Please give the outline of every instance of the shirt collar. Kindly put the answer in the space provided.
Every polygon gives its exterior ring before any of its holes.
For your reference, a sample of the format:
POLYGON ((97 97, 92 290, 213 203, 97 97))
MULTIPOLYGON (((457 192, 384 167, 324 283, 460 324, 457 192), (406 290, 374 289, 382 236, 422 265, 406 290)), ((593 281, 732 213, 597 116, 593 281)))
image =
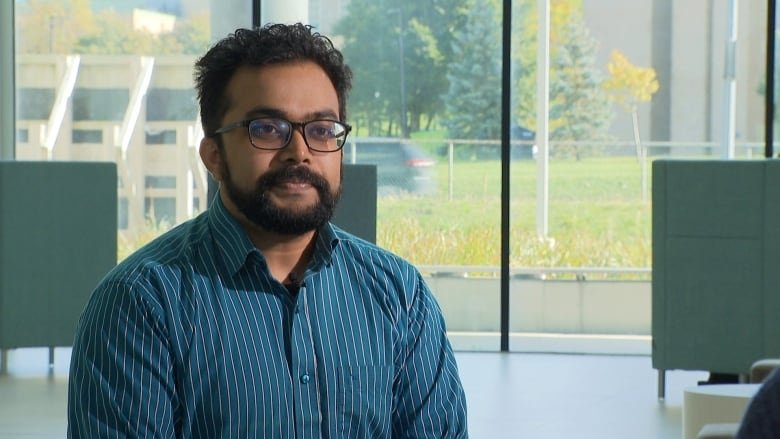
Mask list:
POLYGON ((238 222, 230 213, 224 205, 218 192, 208 210, 209 224, 217 253, 230 274, 234 275, 245 263, 249 254, 253 252, 259 253, 245 231, 238 222))
MULTIPOLYGON (((210 229, 217 249, 226 268, 231 275, 235 275, 245 264, 250 254, 256 253, 265 264, 264 258, 251 241, 247 233, 234 217, 230 213, 224 205, 218 193, 214 198, 208 212, 210 229)), ((316 271, 324 265, 330 264, 332 257, 332 253, 339 241, 338 233, 332 224, 328 223, 318 230, 312 261, 309 265, 310 269, 316 271)))
POLYGON ((335 228, 331 223, 328 223, 319 229, 312 259, 310 266, 314 271, 318 270, 324 265, 329 265, 332 259, 333 252, 338 244, 340 239, 335 228))

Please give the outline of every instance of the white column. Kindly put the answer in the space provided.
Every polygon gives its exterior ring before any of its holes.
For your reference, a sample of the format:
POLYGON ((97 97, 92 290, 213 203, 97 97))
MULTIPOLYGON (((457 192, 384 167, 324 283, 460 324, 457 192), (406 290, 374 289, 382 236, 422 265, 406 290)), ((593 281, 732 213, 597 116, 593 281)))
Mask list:
POLYGON ((308 0, 261 0, 261 19, 263 23, 285 23, 289 24, 299 22, 307 24, 309 20, 308 5, 308 0))
POLYGON ((722 158, 727 159, 733 159, 735 155, 736 93, 736 61, 738 9, 738 0, 728 0, 728 18, 728 28, 725 44, 724 89, 723 123, 722 158))

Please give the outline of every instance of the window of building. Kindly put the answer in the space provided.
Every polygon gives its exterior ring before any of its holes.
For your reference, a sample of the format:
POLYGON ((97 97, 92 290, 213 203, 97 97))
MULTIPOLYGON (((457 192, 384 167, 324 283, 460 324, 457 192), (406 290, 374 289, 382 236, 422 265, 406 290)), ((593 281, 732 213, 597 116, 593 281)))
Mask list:
POLYGON ((195 93, 193 89, 151 88, 147 96, 146 115, 147 121, 191 121, 196 120, 198 111, 195 93))
POLYGON ((152 189, 150 188, 161 189, 176 189, 176 176, 163 176, 147 175, 145 178, 145 188, 152 189))
POLYGON ((75 88, 73 95, 73 121, 121 121, 125 114, 129 100, 129 89, 124 89, 75 88))
POLYGON ((54 103, 55 95, 55 90, 52 88, 23 87, 18 89, 16 97, 17 101, 17 118, 24 120, 48 120, 54 103))
POLYGON ((71 139, 72 143, 77 144, 82 144, 86 143, 95 144, 101 144, 103 141, 103 131, 98 129, 73 129, 71 133, 72 135, 71 139))
POLYGON ((146 197, 144 200, 144 209, 145 217, 154 225, 158 227, 169 227, 176 223, 176 197, 146 197))
POLYGON ((145 131, 145 143, 149 145, 177 145, 177 139, 176 130, 172 129, 156 130, 148 129, 148 127, 145 131))

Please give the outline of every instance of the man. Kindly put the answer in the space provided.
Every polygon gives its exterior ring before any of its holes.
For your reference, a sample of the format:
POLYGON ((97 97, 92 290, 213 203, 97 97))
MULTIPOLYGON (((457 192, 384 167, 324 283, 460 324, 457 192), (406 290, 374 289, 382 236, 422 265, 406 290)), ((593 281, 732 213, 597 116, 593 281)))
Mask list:
POLYGON ((73 349, 68 403, 68 432, 71 437, 383 438, 388 437, 448 438, 467 437, 465 397, 439 308, 417 270, 401 259, 328 223, 340 194, 342 149, 350 128, 345 122, 345 105, 352 74, 328 39, 303 25, 269 25, 259 30, 239 30, 214 46, 196 64, 196 82, 205 137, 200 146, 201 159, 221 188, 208 211, 163 235, 122 262, 98 285, 82 316, 73 349))

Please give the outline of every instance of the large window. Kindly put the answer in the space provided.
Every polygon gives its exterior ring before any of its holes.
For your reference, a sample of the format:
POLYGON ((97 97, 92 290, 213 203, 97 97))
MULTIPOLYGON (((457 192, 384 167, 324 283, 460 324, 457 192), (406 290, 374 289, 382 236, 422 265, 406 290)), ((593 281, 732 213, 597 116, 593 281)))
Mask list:
POLYGON ((510 348, 516 350, 570 350, 579 339, 612 340, 634 352, 650 353, 651 161, 663 157, 748 159, 762 157, 762 123, 763 45, 766 5, 740 1, 740 11, 729 10, 732 3, 660 0, 589 2, 577 0, 512 0, 509 92, 512 100, 507 113, 502 115, 502 2, 461 0, 434 2, 352 0, 341 3, 341 18, 322 30, 334 36, 355 71, 355 87, 350 98, 350 121, 356 128, 348 161, 377 163, 380 176, 378 241, 421 266, 442 305, 455 346, 467 349, 497 347, 499 325, 500 267, 503 250, 510 260, 510 348), (408 148, 423 158, 405 182, 434 180, 424 191, 394 183, 388 176, 399 173, 400 159, 375 158, 380 148, 400 154, 408 148), (501 187, 502 116, 508 117, 510 183, 501 187), (509 248, 501 250, 501 209, 509 209, 509 248), (730 30, 739 29, 735 44, 730 30))
POLYGON ((499 288, 497 268, 500 262, 501 165, 499 150, 501 87, 501 12, 498 2, 475 2, 463 0, 449 0, 443 4, 426 1, 399 0, 380 2, 369 0, 342 1, 341 18, 323 31, 333 35, 354 72, 354 86, 349 103, 349 121, 355 127, 345 154, 345 162, 376 164, 379 178, 377 243, 403 255, 421 268, 447 316, 449 334, 457 348, 498 350, 497 334, 499 327, 499 288))
MULTIPOLYGON (((512 237, 512 264, 515 271, 538 266, 545 281, 520 281, 513 284, 512 328, 519 333, 556 333, 565 341, 569 334, 612 337, 650 334, 651 201, 651 161, 660 158, 729 159, 761 158, 763 149, 762 92, 764 64, 763 45, 767 6, 761 2, 740 2, 740 11, 730 9, 738 2, 707 2, 660 0, 625 2, 615 0, 598 2, 550 1, 547 14, 549 18, 547 51, 539 51, 540 37, 537 25, 546 15, 536 6, 543 2, 513 2, 518 5, 514 19, 513 75, 513 122, 546 129, 536 135, 537 145, 547 142, 533 164, 513 164, 513 188, 529 183, 537 187, 535 198, 526 201, 513 191, 513 215, 518 219, 512 237), (539 108, 547 108, 547 123, 541 123, 539 108), (548 99, 542 102, 539 90, 548 90, 548 99)), ((526 337, 517 336, 513 345, 516 349, 532 348, 526 337)), ((642 352, 649 352, 649 341, 644 339, 642 352)))
MULTIPOLYGON (((581 337, 639 339, 641 352, 649 352, 651 236, 650 165, 656 158, 762 158, 766 5, 761 2, 739 2, 739 12, 729 8, 737 2, 693 0, 511 1, 512 17, 505 17, 502 0, 309 0, 308 20, 336 43, 355 73, 348 107, 348 122, 355 127, 345 151, 345 163, 374 163, 379 168, 377 242, 415 263, 427 278, 445 313, 451 338, 459 349, 498 349, 501 319, 502 259, 507 261, 511 350, 556 350, 581 337), (504 81, 503 19, 511 22, 508 87, 504 81), (509 159, 509 180, 502 180, 502 156, 509 159), (505 129, 511 144, 501 144, 505 129), (506 109, 502 92, 511 98, 506 109)), ((197 155, 200 127, 192 84, 192 64, 214 39, 249 21, 251 2, 232 0, 212 16, 209 1, 73 2, 16 0, 17 159, 117 161, 119 174, 121 257, 173 223, 183 221, 207 206, 207 178, 197 155)))

